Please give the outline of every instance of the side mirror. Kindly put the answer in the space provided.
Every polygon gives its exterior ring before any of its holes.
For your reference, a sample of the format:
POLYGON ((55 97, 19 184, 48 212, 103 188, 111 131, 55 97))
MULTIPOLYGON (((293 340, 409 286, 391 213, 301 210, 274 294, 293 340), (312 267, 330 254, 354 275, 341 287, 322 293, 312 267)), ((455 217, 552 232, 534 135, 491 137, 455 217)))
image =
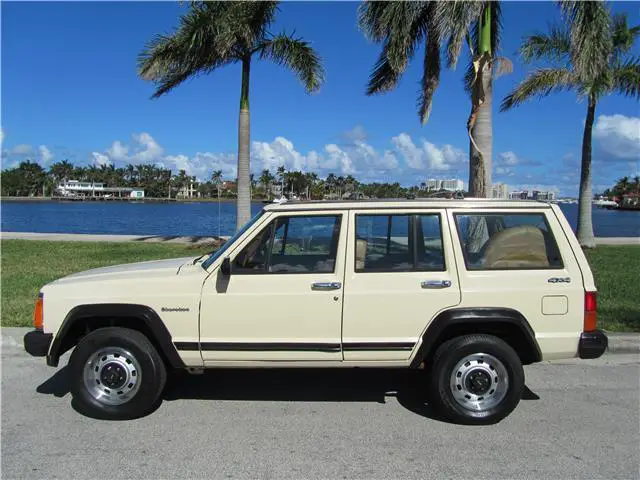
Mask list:
POLYGON ((225 257, 222 262, 220 269, 223 275, 228 276, 232 275, 231 274, 231 262, 229 257, 225 257))

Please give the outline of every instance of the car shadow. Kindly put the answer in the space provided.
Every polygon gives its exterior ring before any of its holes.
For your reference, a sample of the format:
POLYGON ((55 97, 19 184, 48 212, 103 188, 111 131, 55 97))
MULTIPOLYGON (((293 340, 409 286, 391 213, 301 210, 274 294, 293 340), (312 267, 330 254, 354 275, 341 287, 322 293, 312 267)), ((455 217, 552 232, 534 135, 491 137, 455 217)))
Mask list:
MULTIPOLYGON (((387 399, 395 397, 401 406, 418 415, 433 420, 449 423, 427 403, 423 386, 426 382, 425 372, 403 369, 360 369, 356 368, 334 369, 211 369, 198 376, 179 371, 171 372, 161 399, 167 401, 190 399, 228 401, 283 401, 306 402, 362 402, 387 403, 387 399)), ((65 366, 36 388, 37 393, 63 397, 70 391, 69 368, 65 366)), ((525 386, 522 400, 537 400, 541 398, 525 386)), ((77 406, 72 401, 72 405, 77 411, 77 406)))

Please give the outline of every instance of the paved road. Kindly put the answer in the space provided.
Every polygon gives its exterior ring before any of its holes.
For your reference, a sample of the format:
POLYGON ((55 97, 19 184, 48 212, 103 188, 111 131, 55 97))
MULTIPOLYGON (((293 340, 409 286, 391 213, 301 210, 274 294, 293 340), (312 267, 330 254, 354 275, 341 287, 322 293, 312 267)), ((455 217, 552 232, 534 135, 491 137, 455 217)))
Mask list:
MULTIPOLYGON (((407 373, 394 371, 216 371, 201 376, 173 378, 161 406, 149 417, 127 422, 108 422, 82 417, 72 409, 65 368, 51 369, 40 359, 29 357, 12 337, 2 337, 2 478, 297 478, 478 478, 637 479, 640 475, 639 389, 640 356, 636 354, 607 355, 597 360, 547 363, 526 367, 528 393, 514 413, 497 426, 469 427, 448 424, 434 418, 430 410, 406 393, 407 373)), ((60 364, 66 365, 68 353, 60 364)))

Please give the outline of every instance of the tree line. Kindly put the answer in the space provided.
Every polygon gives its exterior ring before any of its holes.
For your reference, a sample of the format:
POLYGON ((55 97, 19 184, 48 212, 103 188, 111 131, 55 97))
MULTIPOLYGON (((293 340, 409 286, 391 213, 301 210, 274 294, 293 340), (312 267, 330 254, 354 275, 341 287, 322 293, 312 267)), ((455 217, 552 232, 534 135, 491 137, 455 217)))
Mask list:
MULTIPOLYGON (((37 163, 26 160, 15 167, 0 172, 1 194, 6 197, 45 197, 56 196, 56 186, 68 180, 102 183, 109 187, 123 187, 144 189, 146 197, 159 198, 175 198, 184 197, 186 191, 193 187, 194 196, 202 198, 237 198, 237 178, 225 178, 220 170, 214 171, 209 179, 201 181, 181 170, 175 175, 170 169, 148 164, 130 165, 118 168, 112 165, 92 166, 76 166, 66 160, 53 163, 47 170, 37 163)), ((362 183, 351 175, 341 176, 330 173, 322 179, 316 173, 289 171, 280 166, 275 172, 265 169, 258 175, 250 174, 250 189, 252 198, 271 200, 282 195, 288 198, 295 197, 306 199, 379 198, 409 198, 433 196, 453 196, 455 192, 444 191, 427 191, 425 183, 408 187, 402 186, 398 183, 362 183)))

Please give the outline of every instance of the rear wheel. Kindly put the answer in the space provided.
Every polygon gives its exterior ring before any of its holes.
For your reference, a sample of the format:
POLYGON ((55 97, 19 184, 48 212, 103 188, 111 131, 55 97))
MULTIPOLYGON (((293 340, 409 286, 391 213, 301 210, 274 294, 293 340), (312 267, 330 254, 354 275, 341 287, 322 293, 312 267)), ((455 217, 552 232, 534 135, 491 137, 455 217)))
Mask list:
POLYGON ((461 336, 443 343, 437 350, 432 363, 430 385, 431 399, 442 415, 454 422, 465 424, 491 424, 500 421, 512 412, 520 401, 524 385, 524 371, 517 353, 504 341, 494 336, 477 334, 461 336))
POLYGON ((142 333, 129 329, 117 327, 99 328, 83 337, 72 353, 69 363, 71 378, 71 391, 78 410, 89 416, 107 419, 128 419, 142 416, 150 412, 156 406, 166 381, 166 371, 163 361, 153 345, 142 333))

